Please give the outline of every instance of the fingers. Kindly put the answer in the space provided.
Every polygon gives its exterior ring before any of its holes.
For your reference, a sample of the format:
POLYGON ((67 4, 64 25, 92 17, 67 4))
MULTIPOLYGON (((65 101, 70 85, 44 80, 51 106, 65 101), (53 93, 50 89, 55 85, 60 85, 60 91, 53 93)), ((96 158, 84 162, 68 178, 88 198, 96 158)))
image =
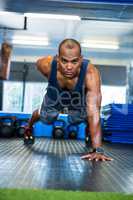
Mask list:
POLYGON ((86 159, 90 157, 90 155, 88 154, 80 157, 82 158, 80 159, 86 159))
POLYGON ((112 161, 114 159, 110 157, 104 155, 102 159, 104 161, 112 161))
POLYGON ((112 161, 113 159, 104 155, 98 154, 92 155, 94 154, 89 154, 82 156, 81 159, 88 159, 90 161, 91 160, 95 160, 96 162, 99 161, 104 161, 102 162, 107 161, 112 161))
POLYGON ((106 160, 109 161, 113 161, 113 158, 107 157, 106 156, 106 160))

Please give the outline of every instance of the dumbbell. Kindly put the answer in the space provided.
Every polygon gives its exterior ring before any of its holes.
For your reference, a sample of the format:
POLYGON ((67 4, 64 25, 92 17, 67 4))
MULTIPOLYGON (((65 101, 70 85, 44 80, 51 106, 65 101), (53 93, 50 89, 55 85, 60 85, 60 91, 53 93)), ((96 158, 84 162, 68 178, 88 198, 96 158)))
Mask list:
POLYGON ((5 138, 9 138, 14 136, 15 129, 14 125, 15 117, 11 116, 4 116, 0 117, 0 136, 5 138))
POLYGON ((78 126, 74 125, 69 125, 67 128, 68 134, 68 138, 71 139, 77 139, 78 130, 78 126))
POLYGON ((62 120, 56 120, 53 124, 53 138, 56 139, 63 139, 64 137, 65 132, 64 128, 65 126, 65 122, 62 120))
POLYGON ((25 129, 25 127, 28 123, 29 118, 20 118, 22 119, 17 119, 15 122, 15 127, 16 131, 14 132, 16 132, 16 136, 20 138, 24 137, 25 129))

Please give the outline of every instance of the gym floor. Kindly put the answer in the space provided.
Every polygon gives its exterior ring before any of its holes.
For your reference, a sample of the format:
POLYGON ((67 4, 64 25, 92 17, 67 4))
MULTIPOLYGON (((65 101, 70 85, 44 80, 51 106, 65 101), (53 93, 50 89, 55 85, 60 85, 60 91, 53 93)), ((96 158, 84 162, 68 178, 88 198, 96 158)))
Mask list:
POLYGON ((80 156, 84 154, 87 150, 85 146, 83 141, 67 140, 55 140, 49 139, 39 138, 35 140, 35 144, 31 147, 24 146, 22 139, 0 139, 0 188, 42 188, 57 189, 91 191, 119 192, 133 193, 133 145, 115 144, 105 143, 104 145, 106 153, 110 156, 114 158, 114 160, 110 162, 99 162, 85 161, 80 159, 80 156))

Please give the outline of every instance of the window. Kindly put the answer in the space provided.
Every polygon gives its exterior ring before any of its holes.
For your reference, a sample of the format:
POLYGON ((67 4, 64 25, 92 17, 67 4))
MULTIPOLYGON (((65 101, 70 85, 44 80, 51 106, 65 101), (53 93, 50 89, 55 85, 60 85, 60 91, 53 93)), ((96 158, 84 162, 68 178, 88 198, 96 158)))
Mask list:
POLYGON ((126 103, 126 86, 122 87, 118 86, 104 86, 104 84, 101 88, 102 94, 102 106, 106 105, 110 103, 119 103, 123 104, 126 103))
MULTIPOLYGON (((23 84, 24 83, 20 82, 4 81, 3 88, 3 111, 8 112, 22 112, 23 94, 23 84)), ((43 98, 46 92, 47 83, 36 83, 32 82, 34 83, 26 83, 25 90, 24 104, 24 108, 23 112, 26 113, 32 113, 34 109, 40 108, 43 98)))
POLYGON ((21 112, 22 108, 22 96, 23 84, 20 82, 14 82, 8 81, 4 81, 3 88, 3 104, 2 108, 3 106, 3 111, 14 112, 21 112))
POLYGON ((43 100, 44 94, 45 96, 47 85, 49 84, 45 83, 26 83, 25 93, 24 108, 24 112, 27 113, 31 113, 36 109, 40 108, 41 104, 43 100))

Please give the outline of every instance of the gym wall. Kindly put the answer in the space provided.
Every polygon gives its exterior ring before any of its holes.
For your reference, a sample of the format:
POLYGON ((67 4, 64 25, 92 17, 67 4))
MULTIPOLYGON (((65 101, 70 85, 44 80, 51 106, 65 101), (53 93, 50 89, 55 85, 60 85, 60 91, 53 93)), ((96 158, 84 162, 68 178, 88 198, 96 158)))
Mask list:
POLYGON ((36 69, 35 63, 28 63, 16 62, 12 62, 11 64, 11 68, 9 80, 12 81, 23 81, 24 78, 26 81, 35 82, 42 82, 47 81, 45 77, 36 69), (27 69, 27 74, 26 72, 27 69))
POLYGON ((127 69, 125 65, 125 67, 123 66, 108 66, 98 65, 100 66, 96 66, 100 72, 102 81, 102 85, 106 85, 119 86, 125 86, 127 82, 127 69))
MULTIPOLYGON (((16 62, 12 62, 11 65, 11 70, 9 80, 14 81, 23 81, 24 76, 25 66, 28 67, 28 71, 25 78, 26 78, 26 81, 35 82, 44 82, 48 80, 36 69, 35 63, 26 63, 16 62)), ((102 81, 103 86, 104 85, 122 86, 126 85, 127 77, 127 72, 126 67, 122 66, 108 66, 98 65, 100 66, 96 66, 100 72, 102 81)))

